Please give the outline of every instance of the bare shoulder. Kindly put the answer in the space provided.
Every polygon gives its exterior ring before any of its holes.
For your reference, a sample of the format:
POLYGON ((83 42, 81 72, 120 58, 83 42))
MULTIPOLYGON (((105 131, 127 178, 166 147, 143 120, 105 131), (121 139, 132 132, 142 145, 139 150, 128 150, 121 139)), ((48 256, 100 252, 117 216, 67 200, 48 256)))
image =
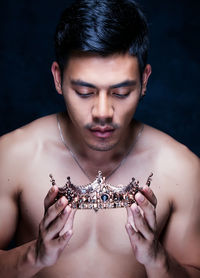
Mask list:
POLYGON ((172 193, 179 192, 179 196, 183 194, 180 193, 183 192, 185 196, 189 192, 193 195, 197 193, 199 196, 200 184, 200 161, 198 157, 193 153, 184 145, 177 141, 173 138, 165 133, 158 130, 149 126, 145 126, 146 138, 148 147, 152 150, 151 152, 155 157, 156 169, 160 176, 161 180, 165 179, 164 183, 172 193))
POLYGON ((9 133, 4 135, 0 137, 0 150, 1 154, 7 156, 8 158, 11 153, 16 155, 20 155, 27 154, 36 150, 32 149, 37 145, 35 144, 43 142, 46 138, 47 139, 48 134, 51 138, 53 129, 55 129, 55 115, 50 115, 38 119, 9 133), (28 153, 27 152, 29 149, 28 153))
POLYGON ((23 171, 25 166, 27 167, 28 163, 30 163, 41 149, 43 146, 45 141, 48 140, 48 137, 53 138, 55 131, 53 133, 53 129, 55 129, 55 115, 50 115, 36 120, 27 125, 0 137, 0 186, 7 183, 8 180, 12 184, 20 184, 20 177, 23 171))

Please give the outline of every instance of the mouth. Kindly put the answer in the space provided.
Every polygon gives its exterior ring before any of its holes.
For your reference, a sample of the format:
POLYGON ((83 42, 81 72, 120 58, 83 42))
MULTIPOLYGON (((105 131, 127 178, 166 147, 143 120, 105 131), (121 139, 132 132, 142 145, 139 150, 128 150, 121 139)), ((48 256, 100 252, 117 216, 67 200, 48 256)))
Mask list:
POLYGON ((106 126, 107 127, 95 127, 91 129, 90 130, 95 137, 105 139, 111 137, 115 130, 114 128, 106 126))

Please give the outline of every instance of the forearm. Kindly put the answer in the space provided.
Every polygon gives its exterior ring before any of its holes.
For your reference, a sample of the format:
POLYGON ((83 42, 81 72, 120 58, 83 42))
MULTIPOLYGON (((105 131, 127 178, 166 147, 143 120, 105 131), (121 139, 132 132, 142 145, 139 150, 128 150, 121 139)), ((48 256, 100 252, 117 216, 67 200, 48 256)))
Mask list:
POLYGON ((35 247, 35 241, 33 241, 8 251, 0 251, 0 268, 1 278, 28 278, 32 277, 42 269, 42 266, 36 264, 35 247))

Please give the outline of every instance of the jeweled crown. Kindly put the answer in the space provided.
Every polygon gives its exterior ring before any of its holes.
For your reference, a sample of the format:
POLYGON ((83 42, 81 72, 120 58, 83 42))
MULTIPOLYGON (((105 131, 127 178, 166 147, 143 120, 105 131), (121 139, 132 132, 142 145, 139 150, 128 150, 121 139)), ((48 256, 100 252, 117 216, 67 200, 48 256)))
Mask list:
MULTIPOLYGON (((70 177, 67 178, 67 181, 64 187, 58 187, 58 194, 56 200, 63 196, 67 198, 69 204, 72 208, 79 209, 93 209, 97 212, 99 209, 116 208, 121 208, 125 207, 130 206, 135 202, 135 194, 143 189, 139 185, 139 181, 136 181, 134 177, 132 180, 127 186, 115 186, 106 183, 105 178, 103 176, 101 171, 98 171, 98 174, 95 180, 91 183, 84 186, 76 186, 71 183, 70 177)), ((148 178, 146 184, 150 186, 153 174, 152 172, 148 178)), ((56 185, 55 179, 53 177, 50 173, 50 177, 52 185, 56 185)))

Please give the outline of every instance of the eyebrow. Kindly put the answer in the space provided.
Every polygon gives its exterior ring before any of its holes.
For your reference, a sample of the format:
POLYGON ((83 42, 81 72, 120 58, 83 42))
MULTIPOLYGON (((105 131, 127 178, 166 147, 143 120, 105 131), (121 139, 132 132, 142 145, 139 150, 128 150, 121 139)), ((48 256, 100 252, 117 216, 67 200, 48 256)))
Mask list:
MULTIPOLYGON (((125 80, 125 81, 109 86, 110 89, 120 88, 123 87, 127 87, 134 86, 138 83, 134 80, 125 80)), ((80 80, 71 80, 71 84, 76 86, 80 86, 85 87, 96 89, 97 87, 93 84, 80 80)))
POLYGON ((114 89, 115 88, 126 87, 135 86, 137 82, 134 80, 127 80, 125 81, 124 81, 120 83, 110 86, 110 88, 114 89))

